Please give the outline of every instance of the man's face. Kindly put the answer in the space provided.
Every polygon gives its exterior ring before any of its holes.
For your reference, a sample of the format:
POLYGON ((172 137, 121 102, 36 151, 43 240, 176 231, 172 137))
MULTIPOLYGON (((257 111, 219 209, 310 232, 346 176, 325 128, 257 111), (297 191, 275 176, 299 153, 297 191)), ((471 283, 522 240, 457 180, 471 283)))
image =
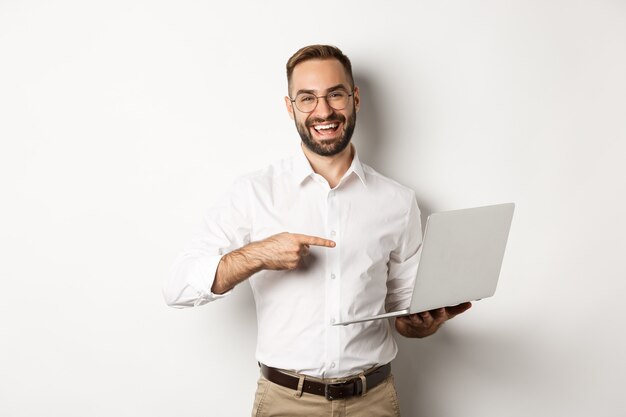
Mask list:
MULTIPOLYGON (((313 111, 309 113, 302 112, 290 101, 289 97, 285 97, 285 103, 290 116, 294 121, 303 142, 308 149, 321 156, 330 156, 338 154, 348 146, 355 128, 356 116, 359 106, 359 93, 358 88, 354 87, 354 97, 349 97, 346 107, 341 110, 334 110, 324 98, 318 98, 317 105, 313 111)), ((351 86, 347 75, 341 63, 335 59, 326 59, 324 60, 311 60, 300 63, 293 70, 291 81, 290 96, 295 99, 298 94, 304 92, 313 94, 317 96, 324 96, 332 91, 341 90, 351 94, 351 86)))

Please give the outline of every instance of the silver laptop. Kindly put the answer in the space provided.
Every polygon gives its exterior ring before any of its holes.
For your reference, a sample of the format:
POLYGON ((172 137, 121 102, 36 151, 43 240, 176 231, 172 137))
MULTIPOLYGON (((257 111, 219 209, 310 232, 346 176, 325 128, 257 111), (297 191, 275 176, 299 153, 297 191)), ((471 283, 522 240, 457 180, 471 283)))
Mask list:
POLYGON ((407 315, 447 306, 451 306, 492 296, 496 289, 514 210, 514 203, 503 204, 435 213, 431 214, 427 220, 418 268, 409 309, 385 313, 368 317, 354 318, 334 324, 342 325, 391 317, 407 315))

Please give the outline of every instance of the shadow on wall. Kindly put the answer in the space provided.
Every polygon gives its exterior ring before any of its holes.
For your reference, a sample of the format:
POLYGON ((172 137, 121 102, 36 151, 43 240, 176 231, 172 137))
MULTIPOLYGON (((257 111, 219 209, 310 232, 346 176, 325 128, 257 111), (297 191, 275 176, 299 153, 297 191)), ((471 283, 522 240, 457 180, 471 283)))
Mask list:
MULTIPOLYGON (((386 175, 381 168, 390 164, 387 148, 395 144, 392 138, 385 137, 384 132, 391 131, 388 120, 380 109, 386 106, 386 100, 393 99, 392 97, 384 97, 383 91, 378 91, 377 86, 367 74, 360 72, 355 74, 355 85, 359 87, 361 98, 361 106, 357 118, 357 125, 354 138, 361 161, 369 165, 381 174, 386 175)), ((420 209, 422 228, 427 218, 433 212, 429 203, 420 197, 419 190, 415 190, 418 196, 418 204, 420 209)))
POLYGON ((358 140, 354 142, 358 149, 359 157, 364 163, 373 167, 381 166, 383 161, 384 138, 382 136, 385 129, 384 121, 381 116, 378 102, 374 98, 378 96, 374 85, 364 73, 355 73, 355 85, 359 87, 361 99, 361 104, 359 112, 358 112, 354 139, 358 140))
POLYGON ((510 386, 512 398, 519 398, 520 392, 529 386, 537 375, 531 375, 533 359, 529 354, 525 345, 495 330, 491 333, 477 332, 475 328, 471 332, 458 332, 444 325, 437 334, 425 339, 408 339, 395 335, 399 348, 398 355, 392 366, 403 416, 449 417, 450 410, 460 408, 463 404, 447 405, 441 401, 460 401, 459 392, 463 393, 462 398, 472 397, 472 401, 489 402, 493 394, 489 387, 500 389, 510 386), (516 373, 511 373, 510 363, 518 364, 516 373), (528 375, 519 374, 522 369, 527 369, 528 375))

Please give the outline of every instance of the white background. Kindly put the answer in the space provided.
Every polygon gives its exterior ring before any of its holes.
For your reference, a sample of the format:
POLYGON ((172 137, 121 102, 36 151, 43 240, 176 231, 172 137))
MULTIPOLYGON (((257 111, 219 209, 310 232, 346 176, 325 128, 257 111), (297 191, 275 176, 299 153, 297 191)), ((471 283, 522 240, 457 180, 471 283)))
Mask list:
POLYGON ((423 340, 400 340, 400 354, 393 364, 404 416, 446 417, 537 416, 626 416, 623 382, 626 372, 624 318, 626 223, 626 2, 620 0, 536 1, 297 2, 119 1, 98 2, 0 0, 0 411, 2 417, 249 416, 258 373, 254 356, 256 323, 249 285, 241 285, 230 298, 196 309, 176 310, 164 305, 160 285, 206 209, 239 176, 296 152, 299 139, 282 103, 286 90, 284 63, 303 44, 334 43, 351 57, 363 98, 354 139, 364 162, 415 190, 424 216, 434 211, 509 201, 518 203, 497 294, 445 326, 436 336, 423 340))

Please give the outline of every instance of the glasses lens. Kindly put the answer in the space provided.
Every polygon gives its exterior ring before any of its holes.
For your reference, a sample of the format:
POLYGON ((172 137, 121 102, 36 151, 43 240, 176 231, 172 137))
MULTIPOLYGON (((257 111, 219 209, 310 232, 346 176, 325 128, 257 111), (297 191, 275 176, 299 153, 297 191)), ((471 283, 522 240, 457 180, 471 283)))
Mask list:
POLYGON ((302 93, 296 96, 295 102, 298 109, 303 112, 312 112, 316 106, 317 102, 317 98, 314 94, 302 93))
POLYGON ((326 97, 328 103, 333 109, 337 110, 341 110, 345 108, 347 104, 349 95, 344 91, 338 90, 340 91, 334 91, 328 94, 326 97))

